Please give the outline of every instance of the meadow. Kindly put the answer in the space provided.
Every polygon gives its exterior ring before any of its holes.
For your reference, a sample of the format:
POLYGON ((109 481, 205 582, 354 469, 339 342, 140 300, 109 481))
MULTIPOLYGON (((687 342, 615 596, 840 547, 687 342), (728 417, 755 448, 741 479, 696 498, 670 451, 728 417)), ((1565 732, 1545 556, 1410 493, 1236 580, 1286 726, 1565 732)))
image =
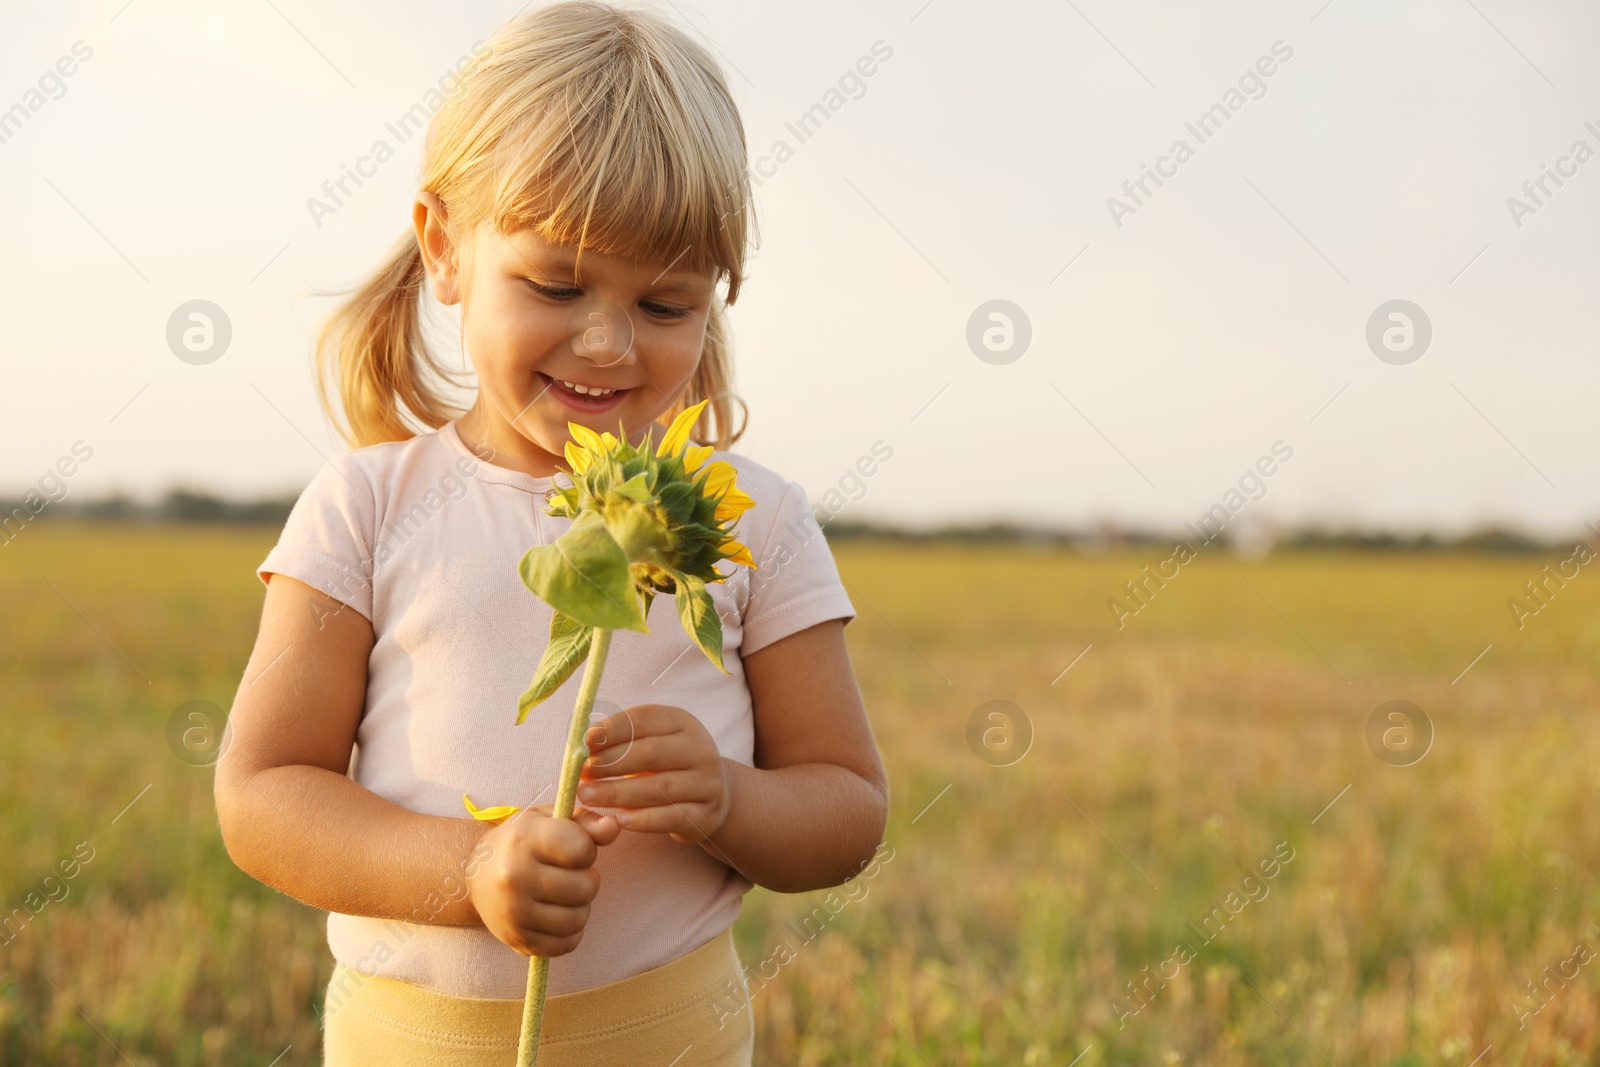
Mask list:
MULTIPOLYGON (((1600 868, 1600 579, 1586 567, 1520 621, 1506 602, 1570 551, 1547 555, 1280 552, 1252 561, 1206 550, 1118 627, 1105 602, 1167 552, 845 541, 834 550, 860 616, 845 631, 891 780, 892 814, 879 868, 850 893, 750 894, 735 931, 754 989, 759 1065, 1347 1065, 1487 1067, 1591 1063, 1600 1040, 1600 908, 1593 873, 1600 868), (1423 756, 1424 720, 1371 719, 1389 700, 1412 701, 1432 726, 1423 756)), ((247 878, 228 861, 216 825, 210 769, 175 757, 167 723, 186 701, 229 706, 253 640, 264 590, 252 572, 277 536, 272 527, 86 524, 45 519, 1 549, 0 714, 0 913, 43 901, 28 922, 0 933, 0 1063, 288 1066, 319 1063, 317 1012, 331 968, 320 914, 247 878)))

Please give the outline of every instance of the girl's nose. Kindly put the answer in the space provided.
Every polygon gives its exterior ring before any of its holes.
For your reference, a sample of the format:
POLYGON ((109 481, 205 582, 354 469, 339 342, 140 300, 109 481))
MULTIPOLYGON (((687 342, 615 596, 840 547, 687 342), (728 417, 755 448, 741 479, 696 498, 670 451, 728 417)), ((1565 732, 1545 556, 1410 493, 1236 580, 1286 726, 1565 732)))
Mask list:
POLYGON ((635 362, 633 323, 627 312, 620 307, 607 301, 586 302, 574 315, 571 323, 572 349, 577 356, 596 367, 625 366, 635 362))

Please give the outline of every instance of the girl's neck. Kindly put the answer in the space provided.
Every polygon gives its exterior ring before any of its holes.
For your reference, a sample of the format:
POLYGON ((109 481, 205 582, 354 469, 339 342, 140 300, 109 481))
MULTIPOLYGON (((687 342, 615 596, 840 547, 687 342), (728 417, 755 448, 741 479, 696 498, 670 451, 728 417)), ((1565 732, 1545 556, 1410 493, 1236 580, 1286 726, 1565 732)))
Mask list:
POLYGON ((480 403, 475 405, 456 422, 457 434, 468 448, 485 461, 493 465, 521 472, 536 478, 549 478, 559 470, 559 459, 529 440, 514 427, 502 420, 494 420, 494 424, 483 414, 480 403))

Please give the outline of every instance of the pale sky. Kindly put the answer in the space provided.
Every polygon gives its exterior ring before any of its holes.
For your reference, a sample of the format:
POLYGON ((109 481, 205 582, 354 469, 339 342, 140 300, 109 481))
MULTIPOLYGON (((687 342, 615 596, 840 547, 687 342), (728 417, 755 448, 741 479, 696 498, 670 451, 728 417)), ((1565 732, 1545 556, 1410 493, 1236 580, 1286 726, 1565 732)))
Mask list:
MULTIPOLYGON (((737 387, 751 407, 751 429, 736 449, 803 483, 815 502, 880 440, 894 451, 841 516, 909 524, 1004 520, 1081 525, 1101 520, 1174 527, 1216 503, 1280 439, 1293 451, 1246 510, 1253 521, 1327 521, 1449 531, 1488 520, 1558 534, 1600 518, 1595 419, 1600 213, 1600 12, 1588 5, 1475 0, 1144 3, 833 2, 785 6, 677 1, 657 8, 714 44, 743 115, 753 162, 783 138, 795 151, 757 190, 762 239, 732 317, 737 387), (1432 342, 1419 359, 1386 363, 1367 344, 1368 318, 1391 300, 1411 301, 1431 322, 1432 342), (969 318, 993 299, 1021 308, 1032 336, 1020 358, 988 363, 968 345, 969 318), (876 45, 890 56, 805 144, 786 129, 876 45), (1106 203, 1148 166, 1169 174, 1119 223, 1106 203), (1203 144, 1187 126, 1217 104, 1229 117, 1203 144), (1511 196, 1536 209, 1512 218, 1511 196), (1181 138, 1191 154, 1163 162, 1181 138)), ((81 440, 94 454, 68 481, 72 495, 154 494, 178 482, 232 496, 299 491, 339 443, 318 409, 308 345, 326 300, 309 294, 362 276, 409 223, 421 139, 413 139, 320 228, 306 205, 454 63, 522 5, 249 1, 224 6, 116 0, 96 4, 8 6, 0 15, 0 114, 20 104, 27 120, 0 126, 0 192, 9 208, 0 277, 7 386, 0 428, 0 491, 18 496, 81 440), (204 366, 176 359, 165 337, 173 310, 197 298, 220 305, 233 327, 228 351, 204 366)))

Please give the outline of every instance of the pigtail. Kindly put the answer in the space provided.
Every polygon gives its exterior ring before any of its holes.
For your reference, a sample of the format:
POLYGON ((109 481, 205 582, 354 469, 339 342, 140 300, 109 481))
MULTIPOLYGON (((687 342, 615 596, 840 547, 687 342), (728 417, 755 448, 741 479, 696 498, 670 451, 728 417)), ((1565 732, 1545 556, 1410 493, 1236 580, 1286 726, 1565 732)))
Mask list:
POLYGON ((450 407, 438 387, 439 380, 458 385, 455 376, 430 353, 424 337, 420 296, 427 272, 414 231, 408 230, 391 248, 381 264, 364 284, 335 294, 349 296, 325 318, 315 344, 316 380, 322 407, 351 447, 408 439, 417 432, 408 417, 434 430, 464 413, 450 407), (330 380, 336 383, 343 421, 329 392, 330 380))

